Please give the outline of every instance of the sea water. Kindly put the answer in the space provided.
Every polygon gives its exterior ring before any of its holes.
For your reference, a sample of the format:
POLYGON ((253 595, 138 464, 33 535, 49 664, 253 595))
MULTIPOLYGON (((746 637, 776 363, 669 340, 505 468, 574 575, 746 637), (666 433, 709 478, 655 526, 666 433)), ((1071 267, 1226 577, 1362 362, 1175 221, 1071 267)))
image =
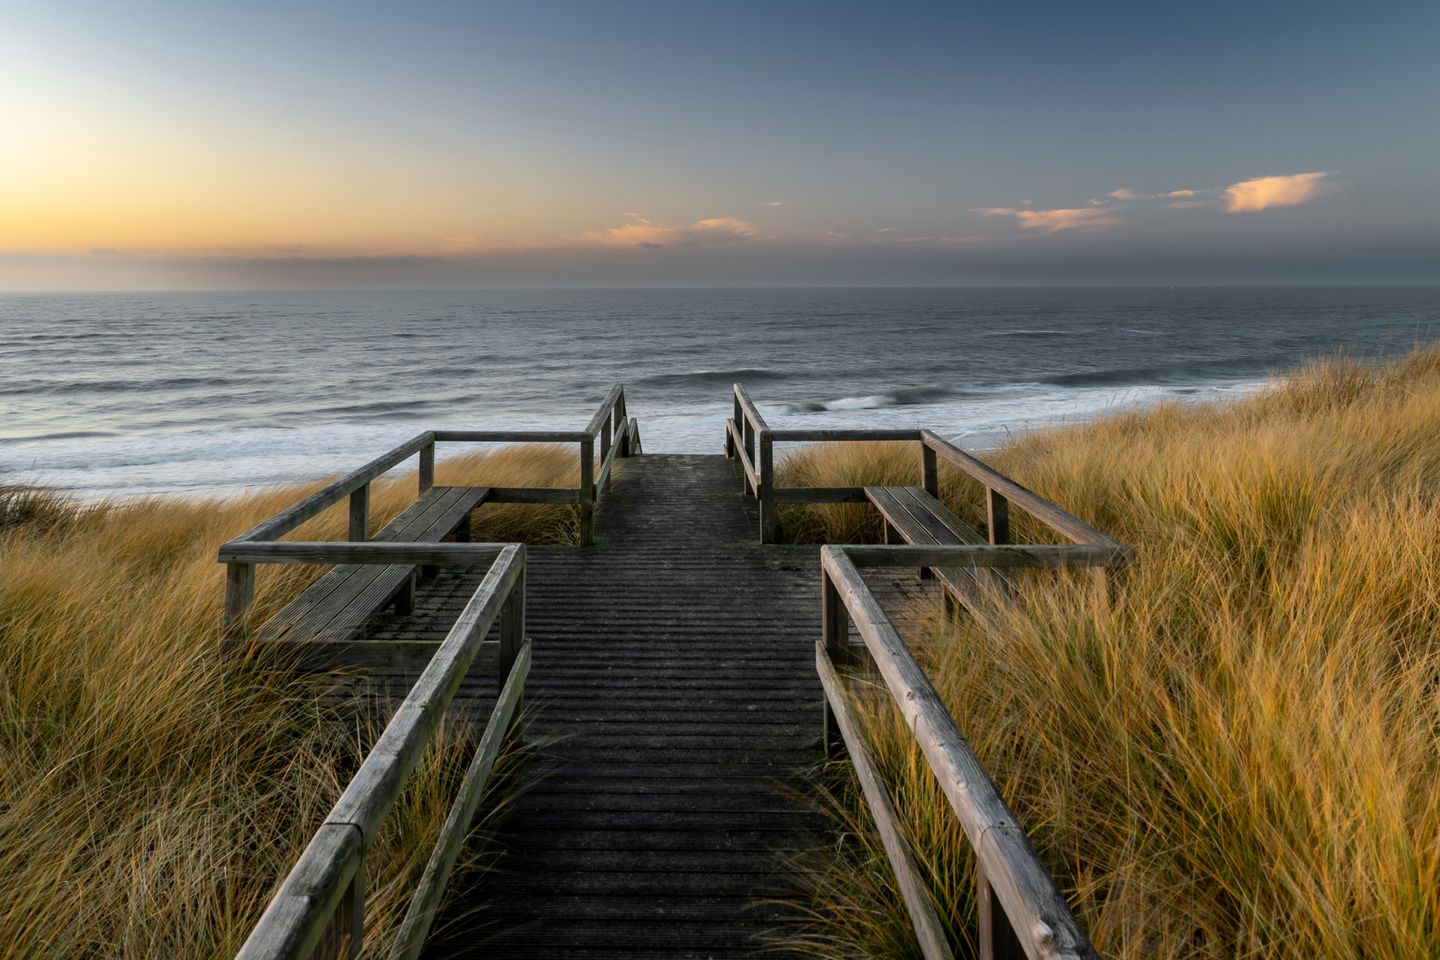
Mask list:
POLYGON ((1164 399, 1199 400, 1239 395, 1309 358, 1345 351, 1363 358, 1393 356, 1440 336, 1440 288, 1434 287, 1209 288, 909 288, 441 291, 0 295, 0 474, 89 495, 222 491, 337 475, 423 428, 580 428, 614 381, 622 382, 648 452, 719 452, 733 383, 743 381, 773 427, 927 427, 970 447, 989 447, 1009 434, 1164 399))

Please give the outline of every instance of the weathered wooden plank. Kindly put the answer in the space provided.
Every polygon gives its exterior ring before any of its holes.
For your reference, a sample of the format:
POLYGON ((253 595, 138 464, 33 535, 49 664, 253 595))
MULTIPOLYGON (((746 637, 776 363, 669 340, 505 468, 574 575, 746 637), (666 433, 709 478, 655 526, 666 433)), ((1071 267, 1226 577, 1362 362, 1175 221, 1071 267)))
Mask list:
POLYGON ((414 960, 420 956, 455 863, 489 779, 502 742, 517 711, 531 659, 531 648, 528 642, 520 648, 499 695, 476 751, 468 767, 406 913, 389 955, 392 960, 414 960))
POLYGON ((358 542, 365 541, 369 538, 369 520, 370 486, 368 482, 351 493, 350 498, 348 533, 349 540, 358 542))
POLYGON ((418 481, 418 495, 423 495, 435 485, 435 445, 433 441, 420 449, 417 475, 418 481))
POLYGON ((759 460, 757 465, 758 485, 756 492, 760 543, 765 544, 774 542, 776 532, 775 501, 773 495, 774 472, 773 441, 768 428, 760 431, 758 437, 758 450, 759 460))
POLYGON ((738 383, 733 386, 734 395, 741 412, 754 430, 758 432, 768 430, 768 425, 749 395, 745 387, 738 383))
POLYGON ((433 432, 435 440, 440 442, 495 443, 578 443, 590 435, 582 431, 524 430, 438 430, 433 432))
POLYGON ((921 486, 925 491, 938 500, 939 496, 938 465, 936 451, 930 446, 922 442, 920 446, 921 458, 921 486))
POLYGON ((821 428, 785 428, 770 431, 775 442, 839 442, 862 441, 915 441, 920 439, 920 430, 910 429, 821 428))
POLYGON ((580 547, 588 547, 594 545, 594 508, 596 497, 593 438, 587 435, 586 439, 581 441, 579 458, 580 470, 579 503, 580 547))
POLYGON ((963 521, 932 495, 918 487, 889 488, 895 493, 898 500, 909 508, 912 515, 921 515, 939 524, 944 531, 948 531, 950 538, 946 538, 941 531, 936 531, 941 537, 940 542, 954 542, 973 544, 983 544, 987 542, 985 537, 963 521))
POLYGON ((254 563, 231 562, 227 565, 225 602, 224 607, 224 620, 227 625, 237 623, 243 616, 253 602, 255 569, 254 563))
POLYGON ((821 549, 822 567, 833 580, 884 681, 972 845, 1027 955, 1032 958, 1096 958, 1095 951, 1032 846, 919 664, 913 658, 842 548, 827 546, 821 549))
POLYGON ((1010 542, 1008 500, 994 489, 987 488, 986 493, 987 525, 988 539, 991 544, 1005 544, 1010 542))
POLYGON ((899 819, 851 708, 844 686, 827 653, 823 641, 816 644, 816 666, 823 690, 885 850, 923 955, 928 960, 953 958, 927 886, 921 877, 908 844, 899 826, 899 819))
POLYGON ((1068 545, 999 545, 980 544, 906 545, 844 545, 843 550, 857 567, 927 566, 931 567, 966 566, 1005 568, 1046 567, 1123 567, 1128 561, 1127 552, 1120 548, 1084 544, 1068 545))
POLYGON ((266 521, 235 538, 230 542, 273 540, 341 500, 355 490, 433 442, 436 435, 428 430, 395 447, 344 477, 330 484, 266 521))
POLYGON ((303 564, 406 564, 410 565, 481 564, 493 561, 503 548, 504 544, 478 543, 365 542, 361 543, 326 541, 292 541, 288 542, 232 543, 222 547, 222 562, 298 563, 303 564))
POLYGON ((601 429, 611 417, 614 406, 620 399, 623 393, 623 384, 615 383, 611 388, 583 432, 588 437, 593 438, 601 429))
POLYGON ((602 444, 602 450, 601 465, 596 477, 595 482, 597 489, 603 492, 609 490, 611 470, 622 448, 620 444, 602 444))

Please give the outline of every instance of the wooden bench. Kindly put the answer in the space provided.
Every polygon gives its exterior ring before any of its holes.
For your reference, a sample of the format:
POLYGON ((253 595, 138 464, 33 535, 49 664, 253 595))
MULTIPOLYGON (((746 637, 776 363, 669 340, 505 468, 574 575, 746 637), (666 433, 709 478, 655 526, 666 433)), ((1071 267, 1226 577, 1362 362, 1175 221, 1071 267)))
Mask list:
MULTIPOLYGON (((293 643, 306 645, 306 665, 316 667, 352 665, 348 658, 335 656, 363 636, 366 620, 392 602, 399 613, 408 613, 413 605, 417 567, 408 565, 340 564, 330 570, 249 637, 249 643, 293 643)), ((433 487, 369 539, 374 541, 432 543, 454 536, 457 540, 468 541, 471 512, 488 498, 490 487, 433 487)))
MULTIPOLYGON (((986 544, 988 540, 965 523, 924 488, 917 486, 866 486, 864 490, 867 499, 880 511, 886 526, 886 543, 894 543, 897 536, 907 543, 917 545, 942 545, 986 544)), ((998 598, 1007 594, 1013 585, 1009 575, 999 570, 957 567, 953 568, 931 568, 929 572, 940 582, 947 594, 983 621, 998 598)))

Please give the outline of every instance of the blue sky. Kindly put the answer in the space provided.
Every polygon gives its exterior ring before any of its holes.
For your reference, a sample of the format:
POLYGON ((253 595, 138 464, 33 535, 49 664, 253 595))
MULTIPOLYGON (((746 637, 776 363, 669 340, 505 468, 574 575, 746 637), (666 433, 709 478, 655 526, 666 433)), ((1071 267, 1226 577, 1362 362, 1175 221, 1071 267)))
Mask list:
POLYGON ((521 4, 84 4, 10 4, 0 51, 0 288, 862 283, 1436 282, 1440 276, 1440 4, 1346 4, 722 4, 537 2, 521 4))

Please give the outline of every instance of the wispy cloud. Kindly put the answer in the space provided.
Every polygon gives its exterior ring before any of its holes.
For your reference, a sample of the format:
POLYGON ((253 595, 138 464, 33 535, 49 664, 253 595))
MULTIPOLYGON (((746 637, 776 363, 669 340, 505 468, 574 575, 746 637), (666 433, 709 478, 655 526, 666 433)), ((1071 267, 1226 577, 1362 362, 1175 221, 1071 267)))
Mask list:
POLYGON ((778 200, 771 200, 763 202, 766 207, 779 207, 784 206, 784 201, 778 200))
POLYGON ((1039 210, 999 207, 991 208, 978 208, 971 211, 986 216, 1014 216, 1022 229, 1051 234, 1067 231, 1096 232, 1112 228, 1124 222, 1118 215, 1119 207, 1109 206, 1090 206, 1092 207, 1039 210))
POLYGON ((750 222, 734 217, 719 217, 707 218, 683 225, 671 225, 661 224, 635 214, 624 214, 632 219, 628 223, 585 234, 585 240, 606 246, 639 248, 727 246, 758 238, 758 231, 750 222))
MULTIPOLYGON (((1129 188, 1121 188, 1110 192, 1106 196, 1116 200, 1129 201, 1164 200, 1173 201, 1166 205, 1173 207, 1200 206, 1214 202, 1214 196, 1219 190, 1187 189, 1179 189, 1157 193, 1141 193, 1129 188)), ((1099 201, 1091 200, 1092 204, 1099 201)))
POLYGON ((1107 194, 1109 198, 1122 201, 1164 201, 1170 209, 1187 209, 1209 206, 1223 202, 1228 213, 1259 211, 1275 207, 1293 206, 1301 204, 1333 191, 1336 186, 1325 179, 1330 175, 1324 172, 1308 172, 1296 174, 1260 177, 1241 181, 1226 187, 1202 188, 1185 188, 1156 193, 1144 193, 1128 188, 1119 188, 1107 194))
POLYGON ((1254 178, 1233 184, 1225 188, 1226 211, 1230 213, 1259 211, 1274 207, 1282 207, 1300 205, 1334 190, 1334 183, 1326 182, 1327 172, 1308 172, 1295 174, 1254 178))

